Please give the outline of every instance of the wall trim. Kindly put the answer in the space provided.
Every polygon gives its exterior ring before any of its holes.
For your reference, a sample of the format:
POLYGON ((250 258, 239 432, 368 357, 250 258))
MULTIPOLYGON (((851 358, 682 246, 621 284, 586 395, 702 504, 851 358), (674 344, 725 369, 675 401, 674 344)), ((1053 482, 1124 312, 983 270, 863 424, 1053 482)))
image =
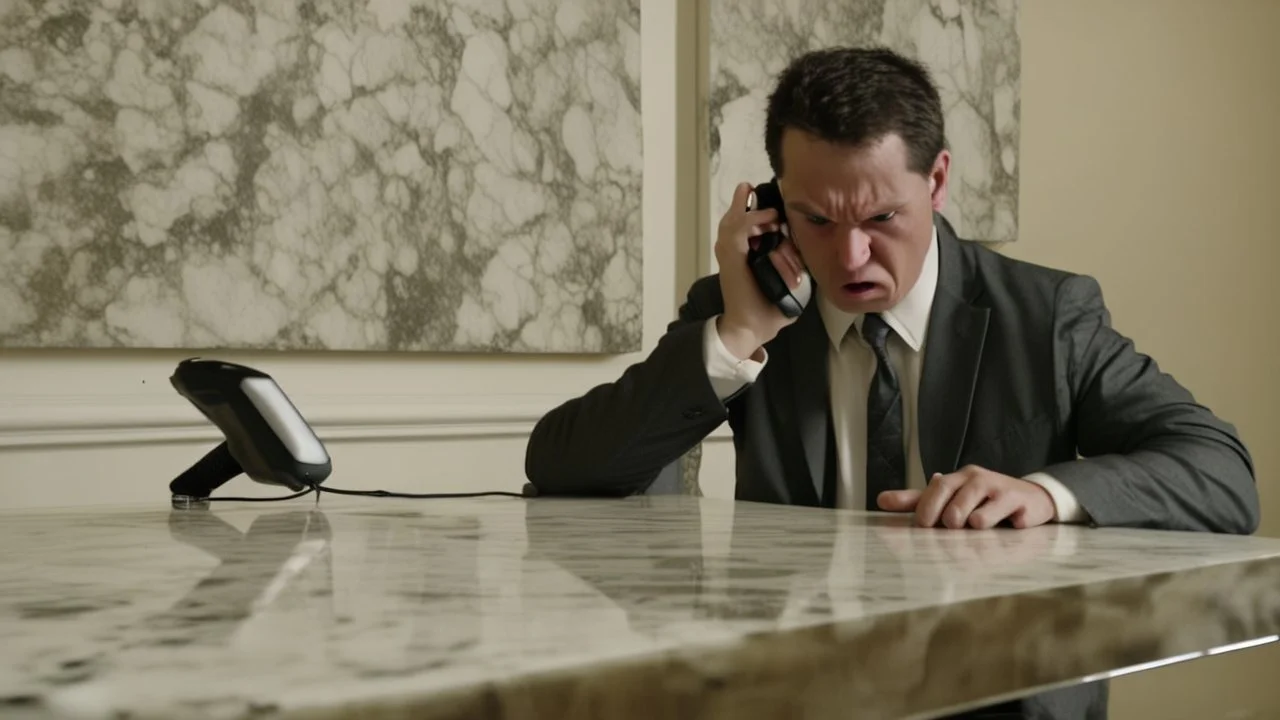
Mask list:
MULTIPOLYGON (((457 395, 340 396, 293 398, 323 442, 465 439, 527 437, 540 417, 566 398, 556 394, 497 394, 480 397, 457 395)), ((140 399, 136 396, 74 396, 34 395, 0 398, 0 449, 143 445, 183 442, 216 442, 222 435, 185 400, 140 399)), ((726 422, 712 434, 708 441, 723 441, 733 437, 726 422)))
MULTIPOLYGON (((504 437, 527 436, 540 416, 564 399, 558 396, 511 394, 481 397, 436 395, 348 396, 293 398, 304 416, 324 442, 426 439, 456 437, 504 437)), ((134 396, 25 396, 0 399, 0 448, 153 444, 194 441, 215 441, 221 437, 217 429, 180 397, 173 401, 141 400, 134 396)))

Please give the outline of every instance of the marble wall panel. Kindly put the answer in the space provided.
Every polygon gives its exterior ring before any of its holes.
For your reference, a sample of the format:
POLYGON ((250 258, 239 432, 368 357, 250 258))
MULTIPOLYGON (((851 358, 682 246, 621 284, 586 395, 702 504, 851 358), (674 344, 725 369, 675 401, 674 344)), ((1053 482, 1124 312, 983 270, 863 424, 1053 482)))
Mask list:
POLYGON ((286 0, 16 0, 0 4, 0 347, 108 347, 537 352, 621 352, 640 348, 642 280, 639 0, 286 0))
POLYGON ((776 77, 792 59, 809 50, 841 45, 883 45, 923 61, 932 72, 943 100, 948 142, 953 155, 950 197, 945 214, 963 238, 1004 243, 1017 239, 1020 90, 1020 36, 1018 28, 1018 0, 709 0, 710 5, 709 46, 710 73, 708 102, 710 239, 738 182, 759 183, 772 176, 764 149, 764 110, 776 77))

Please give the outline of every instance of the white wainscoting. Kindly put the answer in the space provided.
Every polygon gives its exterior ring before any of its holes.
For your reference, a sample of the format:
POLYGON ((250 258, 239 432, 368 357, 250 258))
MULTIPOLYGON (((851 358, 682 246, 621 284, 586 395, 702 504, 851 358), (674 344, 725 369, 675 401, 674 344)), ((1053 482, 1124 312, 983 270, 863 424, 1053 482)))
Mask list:
MULTIPOLYGON (((399 395, 379 397, 313 397, 297 403, 301 412, 325 443, 359 440, 415 440, 460 437, 526 437, 539 417, 561 400, 557 395, 501 395, 491 396, 399 395)), ((218 430, 176 393, 170 403, 140 401, 136 396, 18 396, 0 401, 0 449, 148 444, 184 441, 216 441, 220 436, 218 430)))
MULTIPOLYGON (((218 430, 178 395, 166 402, 132 396, 30 396, 0 399, 0 508, 155 502, 161 508, 168 501, 167 482, 222 439, 218 430)), ((517 394, 477 396, 417 395, 295 398, 300 410, 326 444, 335 463, 330 485, 354 489, 383 489, 413 492, 457 492, 481 490, 519 490, 525 481, 523 459, 528 436, 539 417, 564 399, 559 395, 517 394)), ((732 497, 732 437, 726 423, 713 433, 704 447, 702 482, 704 494, 732 497)), ((282 494, 278 488, 259 485, 241 476, 218 492, 263 497, 282 494)))

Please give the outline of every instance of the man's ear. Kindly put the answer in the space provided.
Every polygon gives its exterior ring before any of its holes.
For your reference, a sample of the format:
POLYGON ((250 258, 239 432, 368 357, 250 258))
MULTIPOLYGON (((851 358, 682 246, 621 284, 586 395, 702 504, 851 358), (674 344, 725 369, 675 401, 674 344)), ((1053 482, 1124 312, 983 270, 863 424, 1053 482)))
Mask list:
POLYGON ((948 195, 948 186, 950 163, 951 156, 948 150, 944 149, 936 158, 928 178, 932 208, 940 213, 945 207, 948 195))

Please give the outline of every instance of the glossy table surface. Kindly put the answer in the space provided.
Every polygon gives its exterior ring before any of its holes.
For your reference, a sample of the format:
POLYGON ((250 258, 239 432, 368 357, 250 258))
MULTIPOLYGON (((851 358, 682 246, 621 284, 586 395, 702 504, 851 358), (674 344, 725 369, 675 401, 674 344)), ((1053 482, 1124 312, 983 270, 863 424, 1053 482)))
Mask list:
POLYGON ((0 717, 48 717, 468 717, 928 717, 1005 697, 1275 640, 1280 626, 1280 539, 1054 526, 1026 530, 958 531, 912 528, 906 517, 674 497, 603 500, 497 498, 432 500, 326 498, 317 507, 310 497, 277 504, 216 504, 207 510, 132 507, 0 513, 0 717))

